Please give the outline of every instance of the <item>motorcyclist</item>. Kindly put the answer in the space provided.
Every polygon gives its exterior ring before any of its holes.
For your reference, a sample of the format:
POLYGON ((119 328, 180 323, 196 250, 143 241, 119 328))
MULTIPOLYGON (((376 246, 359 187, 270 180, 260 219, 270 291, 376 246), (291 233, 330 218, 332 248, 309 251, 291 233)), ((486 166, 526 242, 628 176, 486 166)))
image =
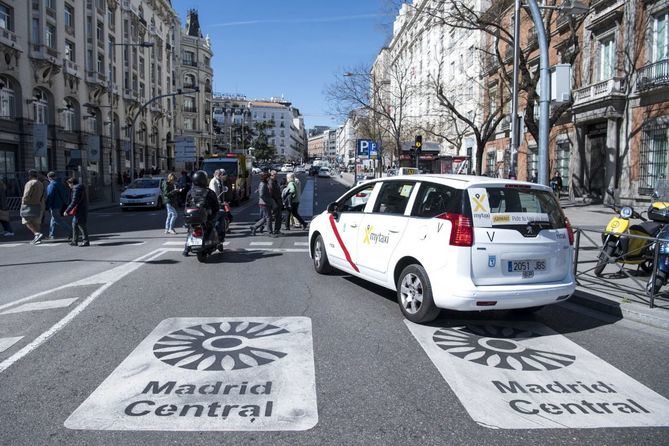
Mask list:
MULTIPOLYGON (((212 224, 207 224, 205 229, 204 240, 207 240, 213 225, 213 229, 217 230, 219 235, 219 240, 223 243, 224 234, 220 224, 221 216, 219 203, 215 193, 208 188, 209 182, 205 171, 200 170, 194 173, 192 179, 192 186, 186 195, 185 208, 196 207, 201 207, 208 213, 208 220, 212 224)), ((183 255, 188 256, 189 250, 187 244, 184 248, 183 255)))

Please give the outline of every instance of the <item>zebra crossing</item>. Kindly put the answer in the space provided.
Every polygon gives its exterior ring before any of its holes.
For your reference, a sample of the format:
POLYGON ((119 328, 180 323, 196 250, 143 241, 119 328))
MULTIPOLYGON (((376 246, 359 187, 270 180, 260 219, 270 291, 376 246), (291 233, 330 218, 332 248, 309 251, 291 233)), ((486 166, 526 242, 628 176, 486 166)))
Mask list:
MULTIPOLYGON (((223 243, 224 247, 230 250, 246 252, 259 251, 263 251, 285 253, 309 253, 308 242, 303 241, 297 242, 292 242, 284 240, 270 241, 250 241, 247 239, 233 239, 232 241, 228 240, 223 243)), ((183 247, 185 241, 181 240, 179 241, 167 241, 162 243, 162 246, 169 247, 183 247)), ((176 250, 181 248, 166 248, 169 250, 176 250)))

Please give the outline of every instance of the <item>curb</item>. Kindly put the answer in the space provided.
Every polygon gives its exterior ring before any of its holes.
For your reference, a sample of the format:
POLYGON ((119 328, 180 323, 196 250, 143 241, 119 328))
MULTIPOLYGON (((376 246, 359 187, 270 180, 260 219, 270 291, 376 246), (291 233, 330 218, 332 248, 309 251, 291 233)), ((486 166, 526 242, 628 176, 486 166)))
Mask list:
POLYGON ((582 289, 577 289, 574 293, 571 298, 566 301, 575 304, 623 319, 629 320, 665 330, 669 330, 669 312, 660 308, 652 309, 637 303, 620 303, 601 297, 592 294, 582 289))

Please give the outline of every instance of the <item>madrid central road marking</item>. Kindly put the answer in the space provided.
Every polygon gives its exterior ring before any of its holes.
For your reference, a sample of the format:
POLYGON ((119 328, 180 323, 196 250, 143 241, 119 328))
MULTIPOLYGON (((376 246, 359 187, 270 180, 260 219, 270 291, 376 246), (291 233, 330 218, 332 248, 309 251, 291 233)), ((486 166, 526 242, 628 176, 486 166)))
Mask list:
POLYGON ((496 429, 585 428, 652 426, 669 426, 669 400, 660 395, 558 333, 539 323, 521 322, 481 322, 463 323, 443 328, 418 325, 405 321, 408 327, 470 415, 480 425, 496 429))
POLYGON ((100 285, 97 289, 83 300, 63 318, 46 331, 15 353, 0 363, 0 374, 16 362, 37 348, 61 330, 89 305, 100 295, 116 282, 144 265, 144 263, 155 260, 167 251, 163 249, 157 249, 137 258, 132 261, 81 280, 65 285, 32 295, 6 304, 0 305, 0 309, 2 309, 35 299, 44 295, 72 287, 83 286, 100 285))
POLYGON ((103 430, 218 431, 293 431, 310 429, 317 424, 318 418, 311 320, 306 317, 208 317, 204 318, 175 318, 163 320, 68 418, 63 425, 70 429, 103 430))

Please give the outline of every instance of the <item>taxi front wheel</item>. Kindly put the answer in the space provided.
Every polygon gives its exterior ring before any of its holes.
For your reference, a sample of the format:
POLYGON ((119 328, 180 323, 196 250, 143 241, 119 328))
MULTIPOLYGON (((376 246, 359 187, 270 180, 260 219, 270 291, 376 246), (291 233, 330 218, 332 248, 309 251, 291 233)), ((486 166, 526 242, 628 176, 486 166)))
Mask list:
POLYGON ((398 279, 397 287, 398 303, 404 316, 413 323, 426 323, 435 319, 439 314, 440 310, 435 306, 432 295, 431 285, 427 273, 421 265, 415 264, 404 268, 398 279))
POLYGON ((314 243, 313 252, 313 259, 314 267, 317 273, 322 274, 328 274, 332 272, 332 268, 329 262, 325 248, 325 244, 321 235, 318 235, 314 243))

